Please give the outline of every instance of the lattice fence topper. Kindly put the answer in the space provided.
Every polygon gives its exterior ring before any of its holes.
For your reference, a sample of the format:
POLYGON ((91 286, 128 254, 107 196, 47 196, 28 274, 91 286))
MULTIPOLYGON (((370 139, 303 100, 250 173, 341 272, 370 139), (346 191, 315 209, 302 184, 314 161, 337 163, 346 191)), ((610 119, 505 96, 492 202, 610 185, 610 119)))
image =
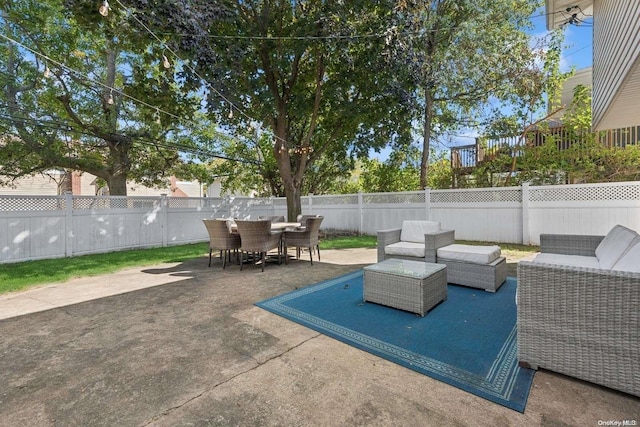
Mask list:
POLYGON ((225 202, 223 198, 194 198, 172 197, 167 197, 167 208, 186 209, 212 209, 219 208, 224 206, 225 202))
POLYGON ((530 189, 530 201, 536 202, 553 201, 600 201, 605 200, 609 201, 624 200, 640 200, 640 184, 619 184, 619 185, 567 187, 530 189))
POLYGON ((31 211, 49 211, 66 210, 66 201, 64 197, 54 196, 8 196, 4 197, 0 196, 0 212, 31 211))
POLYGON ((358 205, 358 195, 334 195, 328 196, 323 195, 321 196, 313 196, 313 205, 358 205))
POLYGON ((73 196, 73 209, 78 210, 111 209, 152 209, 160 206, 160 199, 151 197, 136 197, 102 196, 73 196))
POLYGON ((432 190, 430 194, 430 201, 433 203, 484 203, 507 202, 522 202, 522 190, 518 187, 516 188, 474 191, 446 190, 432 190))
POLYGON ((363 194, 363 204, 401 204, 416 203, 425 204, 425 192, 412 192, 410 193, 387 193, 367 194, 363 194))

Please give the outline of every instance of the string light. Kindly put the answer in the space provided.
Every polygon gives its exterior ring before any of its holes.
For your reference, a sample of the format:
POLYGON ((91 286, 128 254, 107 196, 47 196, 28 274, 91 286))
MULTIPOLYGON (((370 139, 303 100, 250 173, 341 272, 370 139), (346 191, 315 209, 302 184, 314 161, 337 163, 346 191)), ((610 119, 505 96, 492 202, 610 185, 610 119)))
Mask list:
POLYGON ((154 114, 155 123, 159 125, 161 125, 161 121, 159 108, 156 107, 156 112, 154 114))
POLYGON ((109 4, 107 0, 103 0, 103 1, 100 7, 99 8, 99 12, 103 17, 107 17, 109 12, 110 8, 109 4))
POLYGON ((162 62, 163 66, 165 69, 169 69, 171 66, 171 64, 166 56, 166 55, 163 54, 162 57, 162 62))
POLYGON ((45 69, 43 74, 45 78, 50 78, 51 76, 51 72, 48 66, 49 65, 45 65, 45 69))
POLYGON ((233 110, 233 106, 230 102, 229 106, 230 104, 230 110, 228 116, 229 119, 232 119, 234 116, 233 110))
MULTIPOLYGON (((156 106, 133 96, 125 92, 118 90, 99 81, 93 79, 87 75, 80 72, 40 52, 35 50, 24 44, 12 38, 0 33, 0 39, 3 39, 30 52, 36 56, 40 57, 49 62, 56 64, 61 70, 65 70, 74 75, 83 77, 83 78, 92 83, 105 89, 108 89, 115 92, 123 97, 141 105, 151 108, 155 108, 158 113, 162 111, 163 114, 181 121, 187 121, 196 125, 200 125, 192 120, 186 120, 182 117, 167 111, 161 110, 156 106)), ((225 133, 213 130, 215 133, 224 137, 234 137, 234 135, 230 135, 225 133)))
POLYGON ((114 104, 113 91, 113 89, 111 89, 109 95, 108 94, 107 104, 112 105, 114 104))

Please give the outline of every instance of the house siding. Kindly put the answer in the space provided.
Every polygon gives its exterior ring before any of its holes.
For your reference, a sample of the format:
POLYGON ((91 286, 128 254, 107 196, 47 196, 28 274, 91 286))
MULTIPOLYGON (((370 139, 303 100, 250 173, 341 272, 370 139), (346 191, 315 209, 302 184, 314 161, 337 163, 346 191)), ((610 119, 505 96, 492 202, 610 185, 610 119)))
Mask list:
POLYGON ((560 96, 560 100, 559 104, 555 103, 549 104, 548 111, 549 113, 560 105, 565 107, 565 109, 561 110, 552 117, 558 119, 563 116, 573 100, 575 87, 581 85, 588 87, 592 87, 592 67, 588 67, 576 71, 574 75, 567 79, 563 84, 560 96))
POLYGON ((640 125, 640 104, 635 96, 640 90, 640 2, 634 1, 606 0, 595 0, 594 5, 593 62, 593 125, 595 130, 601 130, 640 125))

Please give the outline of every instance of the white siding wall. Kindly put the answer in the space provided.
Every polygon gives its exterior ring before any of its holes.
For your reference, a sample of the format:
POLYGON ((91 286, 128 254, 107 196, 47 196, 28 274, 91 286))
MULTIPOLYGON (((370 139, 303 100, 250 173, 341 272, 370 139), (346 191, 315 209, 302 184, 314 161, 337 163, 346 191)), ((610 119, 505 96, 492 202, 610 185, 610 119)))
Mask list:
POLYGON ((594 0, 593 65, 593 125, 596 130, 623 128, 640 124, 640 104, 637 100, 640 96, 640 1, 604 0, 594 0))
POLYGON ((58 195, 58 184, 62 179, 64 175, 60 172, 54 171, 49 174, 51 176, 41 175, 28 176, 17 179, 12 186, 0 186, 0 195, 49 195, 54 196, 58 195))
POLYGON ((561 94, 560 93, 561 98, 558 105, 554 104, 549 106, 549 113, 559 106, 565 106, 565 108, 554 115, 553 117, 557 119, 562 117, 573 100, 574 92, 576 86, 581 85, 588 87, 592 87, 592 67, 588 67, 576 71, 574 75, 565 81, 562 87, 561 94))

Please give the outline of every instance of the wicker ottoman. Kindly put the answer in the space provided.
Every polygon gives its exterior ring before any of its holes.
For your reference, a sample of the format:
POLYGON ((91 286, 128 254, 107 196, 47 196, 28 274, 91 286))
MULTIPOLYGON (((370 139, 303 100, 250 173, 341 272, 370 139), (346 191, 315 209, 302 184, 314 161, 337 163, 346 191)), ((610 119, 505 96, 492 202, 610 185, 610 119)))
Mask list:
POLYGON ((364 301, 372 302, 419 314, 423 316, 438 303, 447 299, 447 274, 445 265, 398 259, 388 259, 379 263, 364 268, 364 276, 363 297, 364 301))
POLYGON ((491 292, 496 292, 506 279, 507 273, 506 258, 501 256, 501 250, 499 246, 474 246, 454 244, 437 249, 437 263, 447 265, 448 283, 462 285, 482 289, 491 292))

